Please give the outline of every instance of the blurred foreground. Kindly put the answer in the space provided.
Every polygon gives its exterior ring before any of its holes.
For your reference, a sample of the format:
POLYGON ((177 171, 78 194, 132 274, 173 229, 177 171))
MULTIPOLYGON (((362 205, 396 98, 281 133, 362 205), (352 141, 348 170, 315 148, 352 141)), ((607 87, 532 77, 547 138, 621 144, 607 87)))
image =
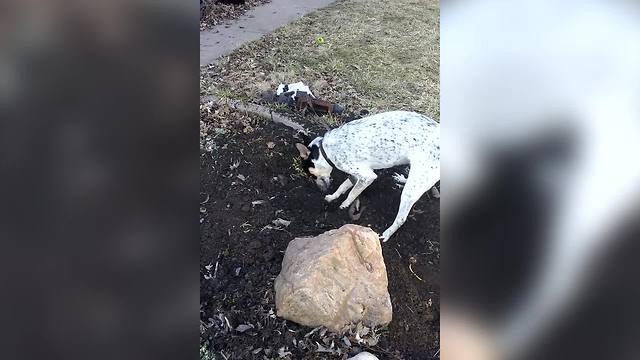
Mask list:
POLYGON ((636 239, 639 232, 628 224, 637 224, 640 184, 640 7, 631 1, 456 1, 442 5, 441 109, 443 129, 443 177, 441 209, 443 214, 442 359, 530 358, 534 359, 601 358, 638 358, 640 348, 634 340, 640 333, 636 324, 638 292, 628 281, 638 276, 636 239))
POLYGON ((176 358, 198 351, 198 147, 198 4, 173 1, 28 1, 3 2, 0 6, 0 133, 3 211, 0 232, 3 242, 3 304, 0 317, 4 324, 1 339, 3 358, 117 359, 176 358))

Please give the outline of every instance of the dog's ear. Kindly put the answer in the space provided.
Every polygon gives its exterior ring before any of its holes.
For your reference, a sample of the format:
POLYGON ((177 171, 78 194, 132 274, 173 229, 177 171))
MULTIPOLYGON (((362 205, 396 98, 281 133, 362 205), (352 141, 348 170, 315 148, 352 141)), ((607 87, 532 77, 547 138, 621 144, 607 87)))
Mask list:
POLYGON ((296 147, 298 150, 300 154, 300 157, 305 160, 308 158, 311 152, 306 146, 300 143, 295 143, 296 147))

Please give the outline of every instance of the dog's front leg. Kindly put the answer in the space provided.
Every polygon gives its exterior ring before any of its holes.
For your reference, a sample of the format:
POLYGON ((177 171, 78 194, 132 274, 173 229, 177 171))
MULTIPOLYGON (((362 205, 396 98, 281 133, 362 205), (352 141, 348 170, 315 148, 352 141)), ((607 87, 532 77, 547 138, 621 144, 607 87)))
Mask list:
POLYGON ((325 196, 325 201, 330 202, 336 199, 348 190, 354 185, 352 181, 348 178, 339 186, 335 193, 328 195, 325 196))
POLYGON ((345 200, 340 206, 341 210, 342 209, 349 207, 354 200, 378 177, 370 168, 358 174, 352 174, 357 179, 356 183, 345 200))

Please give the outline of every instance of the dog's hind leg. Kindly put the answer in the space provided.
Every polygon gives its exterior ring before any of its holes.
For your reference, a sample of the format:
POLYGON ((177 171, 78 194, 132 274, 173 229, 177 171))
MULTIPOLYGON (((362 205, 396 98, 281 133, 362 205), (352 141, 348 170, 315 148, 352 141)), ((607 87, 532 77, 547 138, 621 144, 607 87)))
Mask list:
POLYGON ((412 166, 406 183, 402 192, 399 209, 396 217, 393 223, 389 228, 385 230, 381 237, 381 241, 385 242, 404 224, 410 211, 415 203, 421 196, 435 185, 439 179, 439 169, 433 169, 422 167, 412 166))
POLYGON ((354 185, 350 178, 347 178, 339 187, 333 194, 330 194, 325 196, 325 201, 330 202, 336 199, 342 195, 345 192, 350 189, 354 185))
POLYGON ((371 168, 364 169, 360 169, 357 173, 350 174, 357 179, 356 183, 345 200, 340 206, 341 210, 342 209, 349 207, 354 200, 378 177, 371 168))

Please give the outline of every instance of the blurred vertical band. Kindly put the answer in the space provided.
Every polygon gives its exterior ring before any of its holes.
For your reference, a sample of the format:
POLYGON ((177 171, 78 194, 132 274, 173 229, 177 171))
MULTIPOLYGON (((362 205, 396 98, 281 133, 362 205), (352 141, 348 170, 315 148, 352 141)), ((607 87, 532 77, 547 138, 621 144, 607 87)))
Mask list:
POLYGON ((199 18, 197 1, 153 1, 19 0, 0 3, 0 156, 2 207, 0 219, 2 296, 0 347, 4 359, 41 358, 64 359, 140 359, 185 358, 196 355, 198 346, 198 161, 198 128, 199 18))
POLYGON ((459 0, 442 2, 441 27, 442 200, 442 276, 441 355, 443 359, 635 359, 639 357, 640 288, 635 280, 639 275, 640 160, 640 2, 620 0, 556 1, 459 0))

